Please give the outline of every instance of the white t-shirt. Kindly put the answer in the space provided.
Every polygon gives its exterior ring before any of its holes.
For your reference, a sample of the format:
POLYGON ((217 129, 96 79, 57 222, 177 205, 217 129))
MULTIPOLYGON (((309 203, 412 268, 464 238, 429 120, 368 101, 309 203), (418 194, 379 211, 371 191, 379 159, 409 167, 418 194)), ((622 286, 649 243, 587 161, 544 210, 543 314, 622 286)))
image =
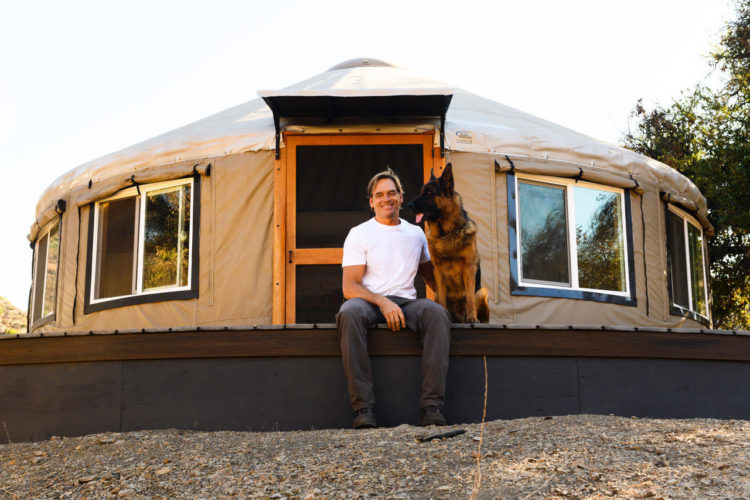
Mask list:
POLYGON ((426 238, 421 228, 400 219, 400 224, 393 226, 381 224, 373 218, 351 229, 344 243, 342 266, 366 265, 362 283, 371 292, 383 295, 391 295, 412 299, 416 298, 414 279, 419 265, 429 261, 430 257, 426 238))

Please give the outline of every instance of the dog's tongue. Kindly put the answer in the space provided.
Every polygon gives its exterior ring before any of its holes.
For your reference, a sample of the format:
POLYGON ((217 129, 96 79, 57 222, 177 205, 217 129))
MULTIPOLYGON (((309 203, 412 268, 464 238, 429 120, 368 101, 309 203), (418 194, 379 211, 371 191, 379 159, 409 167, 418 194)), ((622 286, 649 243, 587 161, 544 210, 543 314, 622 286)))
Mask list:
POLYGON ((419 213, 417 214, 416 215, 416 223, 419 224, 422 220, 424 215, 423 213, 419 213))

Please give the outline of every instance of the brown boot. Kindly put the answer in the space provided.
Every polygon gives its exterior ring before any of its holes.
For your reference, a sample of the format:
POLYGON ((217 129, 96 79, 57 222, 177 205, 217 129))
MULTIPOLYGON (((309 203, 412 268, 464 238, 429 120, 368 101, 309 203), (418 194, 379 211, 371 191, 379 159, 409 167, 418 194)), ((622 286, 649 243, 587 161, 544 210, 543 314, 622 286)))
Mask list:
POLYGON ((436 406, 428 406, 421 409, 420 412, 420 426, 427 426, 431 425, 442 426, 446 426, 447 422, 440 408, 436 406))
POLYGON ((353 429, 373 428, 377 427, 377 425, 373 408, 362 408, 354 412, 353 425, 353 429))

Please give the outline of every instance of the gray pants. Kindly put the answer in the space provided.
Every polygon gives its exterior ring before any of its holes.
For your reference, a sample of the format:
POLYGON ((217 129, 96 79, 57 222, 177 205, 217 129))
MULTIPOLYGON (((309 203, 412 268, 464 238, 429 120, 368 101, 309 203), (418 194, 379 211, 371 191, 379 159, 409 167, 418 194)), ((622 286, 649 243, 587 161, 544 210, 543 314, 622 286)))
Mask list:
MULTIPOLYGON (((423 346, 421 366, 422 372, 422 388, 420 402, 420 408, 433 405, 443 409, 449 357, 451 327, 450 318, 446 310, 438 304, 428 299, 410 299, 393 296, 387 296, 402 309, 408 328, 418 334, 423 346)), ((372 372, 367 347, 367 328, 386 322, 378 307, 360 298, 354 298, 346 301, 341 307, 336 319, 342 354, 344 371, 347 378, 349 396, 353 410, 375 407, 372 372)))

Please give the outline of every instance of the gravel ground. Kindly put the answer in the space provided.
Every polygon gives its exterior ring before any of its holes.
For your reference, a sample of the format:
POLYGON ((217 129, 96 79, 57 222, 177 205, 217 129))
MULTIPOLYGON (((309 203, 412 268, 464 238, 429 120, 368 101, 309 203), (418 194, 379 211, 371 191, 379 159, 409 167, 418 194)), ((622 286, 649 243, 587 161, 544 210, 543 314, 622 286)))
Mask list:
POLYGON ((545 498, 750 498, 750 421, 637 419, 608 416, 577 415, 487 422, 482 433, 479 424, 435 428, 399 427, 368 430, 326 430, 258 433, 242 432, 146 431, 98 434, 75 438, 54 438, 43 442, 0 445, 0 498, 214 498, 242 497, 261 498, 469 498, 477 482, 477 452, 482 434, 478 498, 540 499, 545 498), (416 438, 463 429, 465 434, 421 443, 416 438))

